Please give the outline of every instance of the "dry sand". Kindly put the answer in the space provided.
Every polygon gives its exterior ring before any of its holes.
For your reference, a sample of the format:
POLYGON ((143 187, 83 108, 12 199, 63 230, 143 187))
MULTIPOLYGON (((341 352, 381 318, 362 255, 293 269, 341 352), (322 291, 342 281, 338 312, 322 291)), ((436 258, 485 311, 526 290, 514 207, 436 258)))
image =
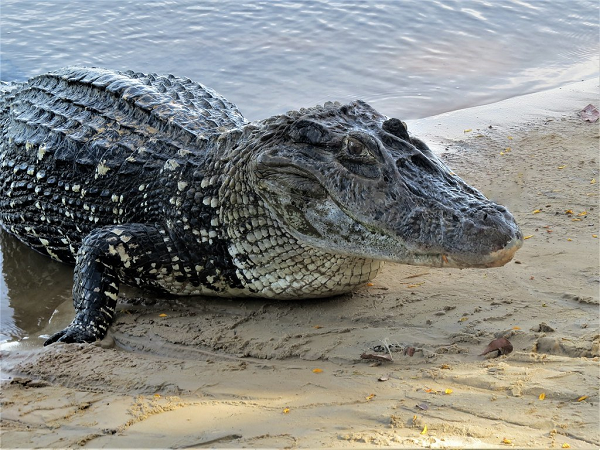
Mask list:
MULTIPOLYGON (((485 270, 454 270, 388 265, 374 284, 349 295, 326 300, 295 302, 196 299, 146 300, 128 294, 108 338, 99 345, 59 345, 3 353, 2 417, 2 447, 178 448, 207 447, 333 447, 532 448, 596 448, 600 447, 598 395, 599 354, 598 135, 600 125, 583 122, 576 113, 590 102, 598 105, 598 82, 592 81, 557 90, 411 123, 421 136, 448 150, 443 157, 456 173, 513 212, 528 239, 513 261, 501 268, 485 270), (507 336, 515 348, 511 354, 494 358, 478 356, 493 338, 507 336), (379 363, 359 358, 383 343, 390 345, 393 361, 379 363)), ((71 305, 63 305, 64 314, 48 333, 69 322, 72 312, 71 305)))

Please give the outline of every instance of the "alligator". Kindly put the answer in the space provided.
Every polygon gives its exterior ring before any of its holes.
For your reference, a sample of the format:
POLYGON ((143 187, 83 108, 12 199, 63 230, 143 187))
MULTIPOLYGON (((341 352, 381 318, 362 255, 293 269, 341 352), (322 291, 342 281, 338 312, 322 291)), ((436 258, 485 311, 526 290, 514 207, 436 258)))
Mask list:
POLYGON ((187 78, 82 67, 69 67, 0 88, 0 223, 4 229, 35 250, 56 260, 74 265, 73 296, 76 314, 70 325, 44 342, 84 343, 102 339, 114 319, 120 283, 168 294, 285 299, 317 298, 346 293, 374 279, 385 261, 440 267, 495 267, 507 263, 522 244, 522 235, 512 215, 455 175, 422 141, 409 133, 403 121, 382 115, 362 100, 343 105, 331 102, 253 122, 246 121, 236 106, 213 90, 187 78))

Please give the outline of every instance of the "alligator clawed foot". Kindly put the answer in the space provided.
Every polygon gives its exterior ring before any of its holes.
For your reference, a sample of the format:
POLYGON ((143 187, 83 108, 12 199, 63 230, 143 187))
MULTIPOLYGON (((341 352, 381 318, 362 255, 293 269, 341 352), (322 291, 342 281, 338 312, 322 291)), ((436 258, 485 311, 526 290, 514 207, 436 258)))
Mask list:
POLYGON ((47 346, 57 342, 66 343, 88 343, 95 342, 99 338, 89 333, 82 330, 72 326, 70 326, 54 334, 44 342, 44 346, 47 346))

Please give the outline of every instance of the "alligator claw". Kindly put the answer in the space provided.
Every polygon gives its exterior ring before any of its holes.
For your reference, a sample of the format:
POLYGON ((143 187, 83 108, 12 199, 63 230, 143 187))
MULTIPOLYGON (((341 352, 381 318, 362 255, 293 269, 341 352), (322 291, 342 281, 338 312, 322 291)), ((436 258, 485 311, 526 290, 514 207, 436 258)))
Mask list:
POLYGON ((90 343, 96 341, 98 338, 95 336, 78 329, 70 326, 54 334, 44 342, 43 346, 47 346, 57 342, 68 343, 90 343))

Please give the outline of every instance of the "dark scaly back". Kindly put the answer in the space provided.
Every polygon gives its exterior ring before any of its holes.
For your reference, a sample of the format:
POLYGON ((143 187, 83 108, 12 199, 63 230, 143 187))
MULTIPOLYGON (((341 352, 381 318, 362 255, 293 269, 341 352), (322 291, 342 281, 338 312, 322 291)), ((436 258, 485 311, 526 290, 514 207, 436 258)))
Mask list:
POLYGON ((161 190, 165 188, 160 176, 166 165, 181 166, 192 164, 202 167, 211 158, 212 138, 226 130, 244 125, 246 121, 234 105, 210 89, 188 79, 130 72, 125 73, 93 68, 68 68, 33 78, 26 83, 0 87, 0 223, 11 232, 37 250, 59 260, 71 262, 83 237, 93 229, 104 225, 131 222, 156 222, 161 212, 161 190))

